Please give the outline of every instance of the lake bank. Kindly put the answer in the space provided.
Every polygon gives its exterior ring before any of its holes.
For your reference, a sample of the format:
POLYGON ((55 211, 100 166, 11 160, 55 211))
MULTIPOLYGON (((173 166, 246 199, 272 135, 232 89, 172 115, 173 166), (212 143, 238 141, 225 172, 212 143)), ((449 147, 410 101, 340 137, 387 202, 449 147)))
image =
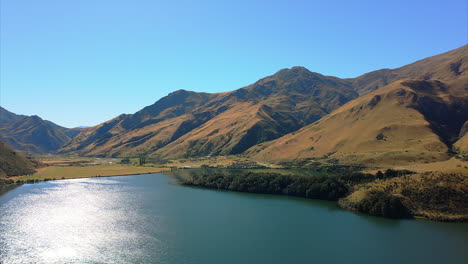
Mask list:
POLYGON ((206 170, 191 170, 179 175, 181 183, 185 185, 240 192, 256 193, 293 196, 305 198, 337 201, 342 209, 389 218, 423 218, 434 221, 451 222, 466 222, 468 218, 468 210, 467 177, 459 174, 401 174, 397 171, 389 170, 376 175, 360 173, 339 174, 330 176, 318 175, 301 176, 297 175, 278 174, 273 171, 269 173, 242 172, 232 173, 228 172, 224 173, 218 171, 214 173, 206 170))
POLYGON ((132 175, 157 173, 169 170, 171 168, 165 168, 147 167, 126 165, 114 164, 109 164, 105 165, 81 166, 49 166, 38 169, 38 170, 35 174, 31 175, 15 176, 2 179, 11 183, 32 183, 42 181, 67 179, 88 178, 100 177, 121 176, 132 175))
POLYGON ((466 263, 468 255, 464 247, 468 241, 468 224, 439 223, 421 220, 402 220, 373 217, 340 209, 335 202, 305 199, 293 197, 219 191, 201 188, 190 188, 167 183, 174 179, 161 174, 147 174, 135 176, 75 179, 64 181, 53 181, 22 185, 0 196, 0 259, 7 263, 162 263, 168 264, 223 263, 229 264, 248 263, 270 264, 315 262, 320 263, 429 263, 466 263))

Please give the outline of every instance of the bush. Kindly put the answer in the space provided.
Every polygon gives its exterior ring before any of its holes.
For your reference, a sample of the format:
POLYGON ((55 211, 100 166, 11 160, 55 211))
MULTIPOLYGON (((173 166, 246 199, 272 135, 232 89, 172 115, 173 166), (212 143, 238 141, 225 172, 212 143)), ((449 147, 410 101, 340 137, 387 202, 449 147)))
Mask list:
POLYGON ((381 216, 391 218, 411 218, 412 216, 409 209, 407 207, 402 201, 401 197, 390 194, 381 191, 377 191, 370 194, 360 202, 357 206, 358 211, 372 215, 377 216, 381 216))
POLYGON ((188 180, 183 180, 182 183, 186 185, 200 186, 217 189, 254 193, 273 194, 281 194, 306 198, 322 199, 327 200, 336 200, 345 196, 348 192, 348 187, 343 180, 338 177, 328 177, 324 176, 312 177, 295 176, 266 173, 254 173, 250 172, 248 173, 231 175, 217 174, 201 176, 197 175, 188 180))

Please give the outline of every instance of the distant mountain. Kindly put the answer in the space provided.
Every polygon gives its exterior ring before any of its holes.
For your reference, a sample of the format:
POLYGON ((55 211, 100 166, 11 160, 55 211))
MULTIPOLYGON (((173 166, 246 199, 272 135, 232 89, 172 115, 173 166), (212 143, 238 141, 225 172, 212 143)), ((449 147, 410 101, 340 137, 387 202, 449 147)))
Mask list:
POLYGON ((49 153, 54 152, 79 133, 82 129, 78 128, 70 129, 57 125, 50 121, 44 120, 37 116, 31 116, 17 115, 8 111, 0 106, 0 139, 15 150, 37 153, 49 153))
POLYGON ((297 131, 276 140, 257 145, 248 150, 246 154, 258 160, 279 161, 301 159, 333 158, 346 163, 385 164, 397 164, 431 162, 449 159, 450 152, 457 151, 467 152, 466 138, 468 113, 468 51, 466 47, 442 55, 443 60, 437 56, 404 67, 399 72, 412 72, 416 78, 399 80, 345 104, 324 118, 297 131))
MULTIPOLYGON (((308 148, 300 148, 300 153, 284 151, 278 147, 282 151, 278 157, 262 150, 284 139, 291 137, 304 127, 318 129, 317 125, 333 117, 339 112, 346 112, 343 107, 362 103, 362 113, 381 113, 373 119, 378 124, 392 121, 385 118, 393 112, 401 110, 428 128, 434 137, 437 154, 434 159, 439 160, 447 157, 447 153, 463 143, 454 141, 458 136, 465 117, 466 86, 465 77, 467 45, 458 49, 422 60, 397 69, 385 69, 369 73, 353 79, 341 79, 312 72, 302 67, 281 70, 248 86, 229 92, 213 94, 191 92, 183 90, 176 91, 134 114, 122 115, 97 126, 87 128, 60 149, 59 153, 75 153, 87 156, 131 156, 141 152, 156 158, 167 158, 246 153, 260 159, 276 159, 324 155, 336 152, 344 142, 324 141, 322 148, 311 144, 308 148), (394 90, 417 97, 415 102, 400 103, 401 99, 391 95, 394 90), (366 104, 379 106, 371 109, 364 108, 366 104), (407 112, 411 110, 418 111, 420 115, 407 112), (395 103, 401 107, 394 109, 395 103), (433 117, 432 108, 437 113, 433 117)), ((320 127, 324 134, 316 135, 323 137, 329 134, 347 141, 354 132, 347 130, 342 124, 362 125, 363 133, 367 130, 371 133, 382 130, 383 138, 378 143, 389 141, 384 132, 386 125, 358 122, 361 117, 357 116, 351 121, 341 116, 343 124, 335 123, 336 132, 320 127)), ((403 133, 399 137, 403 140, 410 140, 412 135, 403 133)), ((388 150, 401 149, 396 144, 388 150)), ((348 146, 351 152, 360 152, 348 146)), ((303 142, 307 138, 302 138, 297 142, 303 142)), ((376 146, 370 144, 369 150, 376 146)))
POLYGON ((15 121, 16 121, 27 116, 23 115, 18 115, 7 110, 2 107, 0 107, 0 125, 1 125, 15 121))
POLYGON ((88 128, 61 149, 61 152, 76 152, 82 155, 97 156, 117 156, 134 155, 138 152, 144 152, 156 156, 173 157, 228 154, 237 154, 258 143, 277 138, 321 118, 337 107, 358 96, 349 82, 336 78, 313 73, 302 67, 282 70, 251 85, 231 92, 212 94, 190 92, 182 90, 174 92, 132 115, 122 115, 112 120, 95 127, 88 128))
POLYGON ((30 160, 15 152, 9 147, 0 141, 0 177, 5 177, 22 175, 33 174, 35 171, 35 165, 30 160))

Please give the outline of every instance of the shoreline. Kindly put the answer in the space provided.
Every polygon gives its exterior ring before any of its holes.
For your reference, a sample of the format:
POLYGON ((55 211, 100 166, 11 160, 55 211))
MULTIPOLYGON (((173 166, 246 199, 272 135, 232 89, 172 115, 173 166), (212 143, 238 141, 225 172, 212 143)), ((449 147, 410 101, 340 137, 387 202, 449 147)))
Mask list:
MULTIPOLYGON (((134 167, 140 169, 144 168, 153 169, 148 171, 120 173, 107 171, 107 174, 103 175, 99 174, 91 175, 82 174, 80 175, 56 178, 43 175, 34 179, 34 175, 16 176, 8 178, 0 178, 6 182, 0 186, 1 193, 5 190, 17 185, 36 183, 55 180, 62 180, 86 178, 113 177, 125 176, 140 175, 159 173, 170 171, 173 169, 166 167, 159 168, 143 167, 134 167)), ((468 217, 465 215, 449 215, 429 213, 423 213, 412 210, 410 219, 420 219, 441 222, 464 223, 468 222, 468 217)), ((359 210, 358 209, 357 205, 348 199, 350 195, 334 200, 341 209, 357 213, 361 213, 365 215, 373 215, 359 210)), ((200 187, 214 190, 218 190, 220 189, 206 186, 201 186, 185 183, 183 180, 176 177, 177 181, 172 181, 168 184, 179 185, 189 187, 200 187)), ((234 190, 234 192, 249 193, 257 193, 253 192, 234 190)), ((311 200, 326 200, 328 199, 310 198, 302 197, 311 200)), ((391 220, 393 217, 380 216, 391 220)), ((284 194, 271 194, 278 196, 284 196, 284 194)), ((302 196, 290 195, 285 196, 301 197, 302 196)), ((75 169, 72 167, 67 167, 67 169, 75 169)))
MULTIPOLYGON (((72 179, 88 178, 111 177, 139 175, 159 173, 172 170, 169 168, 160 168, 149 171, 122 173, 112 173, 103 175, 99 174, 93 175, 85 175, 69 176, 55 177, 41 176, 37 178, 34 178, 34 175, 30 175, 16 176, 5 178, 0 178, 6 182, 3 186, 7 186, 17 184, 22 184, 35 183, 47 181, 65 180, 72 179)), ((140 168, 145 168, 144 166, 140 168)))

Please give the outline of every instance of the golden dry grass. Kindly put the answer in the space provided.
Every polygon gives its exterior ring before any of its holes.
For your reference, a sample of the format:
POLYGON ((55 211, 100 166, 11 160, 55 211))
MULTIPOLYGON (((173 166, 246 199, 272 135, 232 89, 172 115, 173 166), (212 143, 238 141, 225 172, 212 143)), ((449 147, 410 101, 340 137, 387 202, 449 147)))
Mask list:
MULTIPOLYGON (((349 164, 357 163, 375 166, 392 166, 449 160, 448 148, 432 130, 425 116, 411 106, 414 102, 415 91, 405 84, 405 80, 397 82, 349 102, 322 119, 293 133, 287 135, 275 140, 257 145, 247 151, 247 155, 257 160, 274 161, 310 158, 319 158, 325 155, 339 159, 342 163, 349 164), (377 137, 381 134, 382 138, 377 137)), ((434 85, 434 93, 441 98, 445 96, 445 92, 434 85)))
POLYGON ((468 219, 468 208, 453 203, 447 202, 446 207, 442 208, 419 201, 414 201, 409 198, 404 196, 403 191, 405 189, 416 190, 431 193, 431 195, 437 195, 437 193, 430 189, 438 186, 456 190, 462 193, 468 191, 468 174, 443 174, 439 172, 435 173, 415 174, 401 177, 375 181, 354 186, 353 192, 338 203, 344 208, 352 210, 356 210, 356 206, 373 192, 381 191, 390 194, 402 197, 406 200, 416 217, 425 218, 440 221, 467 221, 463 219, 468 219))
POLYGON ((426 172, 433 172, 456 173, 460 173, 468 176, 468 162, 460 160, 455 158, 450 159, 445 161, 429 163, 423 163, 397 167, 394 169, 406 169, 421 173, 426 172))
POLYGON ((62 179, 83 178, 101 176, 116 176, 138 174, 155 173, 168 170, 170 169, 166 168, 140 167, 127 165, 113 164, 110 165, 81 166, 69 166, 65 167, 61 166, 50 166, 38 169, 36 173, 32 175, 20 176, 12 177, 8 178, 16 181, 17 180, 25 180, 23 181, 31 180, 58 179, 62 179))

